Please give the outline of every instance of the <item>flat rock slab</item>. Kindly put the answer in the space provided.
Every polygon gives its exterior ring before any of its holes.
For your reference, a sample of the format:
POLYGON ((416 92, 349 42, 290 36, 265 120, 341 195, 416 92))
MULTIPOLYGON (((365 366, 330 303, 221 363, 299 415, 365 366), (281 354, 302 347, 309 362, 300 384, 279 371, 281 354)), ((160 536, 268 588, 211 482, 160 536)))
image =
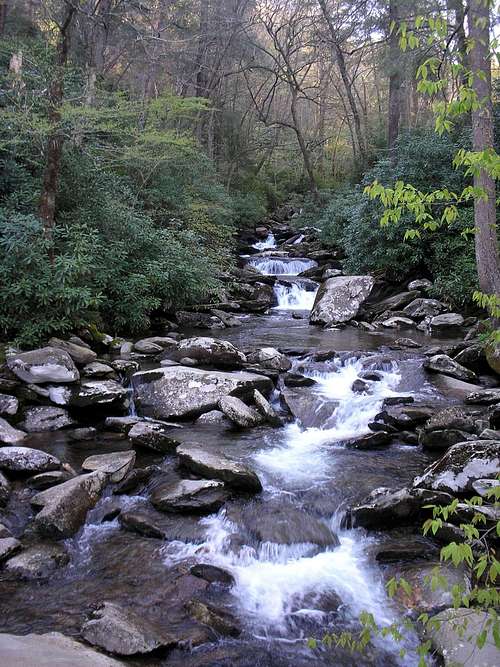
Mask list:
POLYGON ((241 368, 242 364, 246 362, 246 356, 231 343, 227 341, 206 337, 195 337, 182 340, 178 343, 177 347, 169 356, 174 360, 179 361, 187 357, 193 359, 202 364, 208 365, 212 365, 216 367, 241 368))
POLYGON ((26 447, 11 447, 10 446, 0 448, 0 469, 6 470, 10 472, 27 473, 39 473, 48 471, 57 470, 61 467, 60 461, 55 457, 43 451, 26 447))
POLYGON ((447 375, 456 379, 464 381, 474 381, 477 377, 475 373, 467 368, 458 363, 447 355, 443 354, 439 354, 431 357, 424 362, 424 367, 427 371, 447 375))
POLYGON ((28 408, 25 412, 22 424, 23 429, 30 433, 33 432, 45 432, 58 430, 70 426, 74 424, 74 420, 69 415, 65 409, 52 406, 40 406, 28 408))
POLYGON ((160 486, 152 493, 151 500, 152 505, 163 512, 175 512, 198 513, 202 514, 215 512, 219 510, 227 499, 227 493, 223 482, 212 480, 189 480, 185 479, 172 484, 168 483, 160 486))
POLYGON ((80 376, 73 360, 69 354, 64 350, 49 346, 35 350, 10 356, 7 360, 7 366, 17 377, 25 382, 32 384, 55 383, 69 383, 77 381, 80 376))
POLYGON ((114 659, 59 633, 31 634, 21 636, 4 633, 0 633, 0 664, 5 667, 123 667, 126 663, 114 659))
POLYGON ((115 380, 86 380, 73 387, 51 387, 49 391, 50 400, 59 405, 65 405, 76 408, 86 408, 100 406, 122 405, 126 403, 128 399, 128 390, 115 380))
POLYGON ((121 451, 98 455, 94 455, 86 458, 82 464, 82 469, 88 471, 100 471, 110 476, 110 481, 116 483, 122 481, 129 471, 133 468, 136 459, 136 455, 135 451, 121 451))
POLYGON ((175 646, 178 640, 143 617, 114 603, 104 602, 103 606, 94 613, 91 619, 82 626, 82 635, 87 642, 114 654, 125 656, 147 654, 161 648, 165 649, 175 646))
POLYGON ((216 409, 219 400, 224 396, 232 395, 241 396, 250 395, 255 388, 268 395, 272 388, 272 383, 267 377, 240 371, 231 373, 218 371, 211 371, 182 366, 175 366, 137 373, 133 377, 138 409, 145 415, 161 419, 191 417, 216 409))
POLYGON ((242 491, 259 492, 262 490, 262 485, 256 473, 250 468, 244 464, 233 461, 222 455, 208 452, 198 446, 194 445, 183 444, 177 448, 177 454, 181 464, 189 470, 204 477, 211 479, 219 479, 231 486, 242 491))
POLYGON ((69 537, 76 533, 85 521, 88 510, 94 507, 108 481, 108 475, 99 471, 78 476, 68 481, 36 494, 30 501, 33 506, 42 508, 34 520, 35 527, 43 535, 58 539, 69 537))

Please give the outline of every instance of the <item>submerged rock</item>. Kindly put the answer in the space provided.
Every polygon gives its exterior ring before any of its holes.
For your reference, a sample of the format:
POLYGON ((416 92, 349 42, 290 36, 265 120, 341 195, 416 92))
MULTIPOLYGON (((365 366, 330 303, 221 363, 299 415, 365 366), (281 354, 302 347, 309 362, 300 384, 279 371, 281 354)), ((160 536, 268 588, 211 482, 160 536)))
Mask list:
POLYGON ((9 560, 5 567, 6 572, 15 579, 28 580, 33 580, 46 579, 55 571, 69 562, 69 556, 65 548, 58 544, 40 544, 29 547, 9 560))
POLYGON ((310 317, 310 322, 314 324, 331 325, 347 322, 356 316, 361 305, 369 295, 374 285, 374 279, 370 276, 341 276, 326 280, 321 286, 316 296, 315 302, 310 317))
POLYGON ((161 648, 166 649, 172 647, 177 643, 177 639, 170 635, 150 621, 130 610, 124 608, 117 604, 109 602, 104 602, 101 607, 92 614, 91 618, 82 626, 82 635, 86 641, 105 650, 110 653, 127 656, 151 653, 161 648))
POLYGON ((27 447, 11 446, 0 448, 0 469, 16 473, 35 473, 60 469, 61 465, 60 461, 55 457, 43 451, 27 447))
POLYGON ((15 375, 25 382, 33 384, 46 383, 69 383, 77 381, 80 376, 72 358, 66 351, 53 347, 47 347, 35 350, 12 355, 7 360, 7 366, 15 375))
POLYGON ((223 482, 212 480, 193 480, 185 479, 177 482, 164 484, 155 489, 151 497, 151 503, 159 510, 167 512, 179 512, 204 514, 218 511, 227 499, 227 493, 223 482))
POLYGON ((181 464, 189 470, 204 477, 211 479, 215 478, 223 481, 233 487, 242 491, 259 492, 262 490, 262 485, 256 473, 250 468, 244 464, 233 461, 223 455, 206 451, 197 445, 183 444, 177 448, 177 453, 181 464))
POLYGON ((218 401, 224 396, 233 395, 243 397, 252 393, 255 388, 266 394, 272 390, 272 383, 267 377, 240 371, 231 373, 218 371, 210 371, 179 366, 138 373, 133 376, 138 408, 146 415, 162 419, 196 416, 217 408, 218 401))

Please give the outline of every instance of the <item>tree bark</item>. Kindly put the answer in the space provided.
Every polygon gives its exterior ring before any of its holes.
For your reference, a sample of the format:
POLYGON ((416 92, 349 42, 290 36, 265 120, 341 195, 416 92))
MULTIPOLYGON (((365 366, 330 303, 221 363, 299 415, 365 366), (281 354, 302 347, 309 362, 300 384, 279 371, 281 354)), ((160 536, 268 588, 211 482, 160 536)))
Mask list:
POLYGON ((387 129, 387 142, 389 150, 393 152, 395 144, 399 134, 401 116, 402 94, 402 86, 403 78, 398 64, 401 54, 399 47, 399 39, 397 35, 397 27, 401 19, 399 8, 399 0, 390 0, 389 4, 388 23, 388 34, 393 21, 397 25, 389 35, 389 57, 391 70, 389 78, 388 122, 387 129))
POLYGON ((291 103, 290 108, 293 121, 294 129, 301 152, 306 173, 308 178, 310 190, 316 200, 318 194, 318 189, 311 157, 301 129, 300 121, 298 117, 297 108, 297 99, 296 90, 291 90, 291 103))
POLYGON ((45 165, 42 189, 39 204, 39 215, 44 225, 44 233, 47 239, 52 240, 55 218, 56 197, 59 180, 61 159, 64 140, 64 136, 60 128, 61 112, 64 90, 64 74, 68 56, 71 27, 77 9, 69 2, 66 6, 62 23, 59 27, 59 35, 54 73, 48 92, 49 108, 48 117, 51 128, 47 140, 45 165))
POLYGON ((96 10, 92 18, 93 22, 93 26, 90 32, 88 48, 87 77, 85 95, 85 102, 87 106, 94 106, 98 78, 102 75, 104 67, 104 53, 106 46, 109 28, 109 20, 112 4, 112 0, 102 0, 97 6, 96 10))
POLYGON ((0 0, 0 35, 3 35, 5 31, 5 28, 8 10, 8 0, 0 0))
MULTIPOLYGON (((469 37, 474 44, 469 54, 470 65, 473 75, 473 89, 482 106, 472 111, 473 151, 482 152, 493 148, 494 142, 492 112, 490 43, 490 19, 489 4, 482 0, 468 0, 469 37)), ((496 194, 495 181, 485 170, 481 170, 474 178, 474 186, 484 189, 488 199, 476 198, 474 202, 475 240, 476 261, 480 288, 486 294, 500 295, 500 267, 498 237, 496 221, 496 194)))

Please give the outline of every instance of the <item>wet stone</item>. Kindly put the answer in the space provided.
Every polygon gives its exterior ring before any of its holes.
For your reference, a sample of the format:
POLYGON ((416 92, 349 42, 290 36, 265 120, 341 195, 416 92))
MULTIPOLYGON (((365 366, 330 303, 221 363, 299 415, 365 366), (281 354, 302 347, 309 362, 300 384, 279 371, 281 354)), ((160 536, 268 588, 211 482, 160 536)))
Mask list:
POLYGON ((227 499, 227 494, 223 482, 212 480, 189 480, 185 479, 174 483, 167 483, 156 488, 151 497, 151 503, 159 510, 167 512, 180 512, 205 514, 218 511, 227 499))
POLYGON ((69 556, 65 548, 58 544, 41 544, 29 547, 9 560, 5 567, 6 571, 10 577, 21 580, 35 580, 46 579, 52 575, 56 570, 66 565, 69 561, 69 556))

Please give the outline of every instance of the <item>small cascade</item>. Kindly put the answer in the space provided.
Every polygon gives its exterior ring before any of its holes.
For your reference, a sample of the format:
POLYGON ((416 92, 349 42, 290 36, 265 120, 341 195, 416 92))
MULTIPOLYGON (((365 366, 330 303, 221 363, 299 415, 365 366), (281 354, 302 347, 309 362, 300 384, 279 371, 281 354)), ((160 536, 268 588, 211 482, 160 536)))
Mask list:
POLYGON ((311 281, 303 280, 280 282, 276 282, 274 289, 278 304, 276 308, 282 310, 300 310, 309 311, 312 309, 318 288, 318 284, 311 281))
POLYGON ((317 262, 313 260, 305 258, 299 258, 279 257, 268 256, 264 257, 254 257, 249 260, 248 264, 264 275, 281 275, 296 276, 306 270, 317 266, 317 262))
POLYGON ((273 249, 277 247, 277 243, 273 233, 271 231, 268 236, 264 240, 254 243, 251 247, 258 250, 266 250, 273 249))

